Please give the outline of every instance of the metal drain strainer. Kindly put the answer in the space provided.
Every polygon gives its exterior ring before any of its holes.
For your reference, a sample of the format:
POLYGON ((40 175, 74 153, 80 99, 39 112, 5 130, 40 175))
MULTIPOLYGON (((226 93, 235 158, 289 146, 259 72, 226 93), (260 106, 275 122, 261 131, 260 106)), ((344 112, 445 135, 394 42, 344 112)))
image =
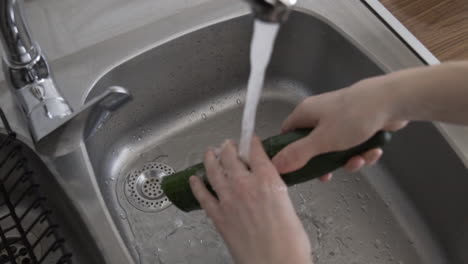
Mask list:
POLYGON ((126 199, 136 208, 148 212, 156 212, 165 209, 172 204, 164 194, 161 188, 161 184, 162 178, 174 173, 173 169, 167 165, 160 163, 150 162, 152 163, 145 164, 141 170, 135 170, 128 174, 124 188, 126 199))

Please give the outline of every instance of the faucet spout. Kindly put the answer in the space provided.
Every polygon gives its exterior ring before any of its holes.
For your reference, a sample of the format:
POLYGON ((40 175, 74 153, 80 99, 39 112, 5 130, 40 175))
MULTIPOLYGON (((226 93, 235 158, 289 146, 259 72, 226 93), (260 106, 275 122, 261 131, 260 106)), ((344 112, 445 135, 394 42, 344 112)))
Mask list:
POLYGON ((251 5, 253 14, 255 18, 266 22, 275 23, 280 23, 284 22, 287 18, 290 12, 290 8, 296 4, 297 0, 245 0, 251 5))

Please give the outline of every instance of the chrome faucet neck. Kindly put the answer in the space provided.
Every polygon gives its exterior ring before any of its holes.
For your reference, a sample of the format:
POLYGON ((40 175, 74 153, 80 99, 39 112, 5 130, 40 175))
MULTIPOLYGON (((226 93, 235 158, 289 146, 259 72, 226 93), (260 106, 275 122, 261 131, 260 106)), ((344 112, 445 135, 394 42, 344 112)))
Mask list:
POLYGON ((28 120, 29 129, 34 140, 38 140, 43 136, 42 131, 64 118, 72 114, 72 110, 57 88, 53 79, 51 73, 48 63, 37 44, 35 44, 31 37, 25 20, 23 16, 21 5, 22 0, 4 0, 0 2, 0 38, 3 48, 4 53, 3 64, 3 71, 9 87, 11 89, 28 120))
MULTIPOLYGON (((106 113, 101 116, 107 116, 111 111, 127 102, 130 97, 129 93, 123 88, 111 88, 78 111, 74 113, 56 85, 47 61, 39 46, 32 40, 23 15, 21 6, 22 0, 0 0, 0 41, 4 49, 3 69, 8 85, 22 109, 27 119, 30 132, 33 139, 37 144, 47 136, 48 145, 58 146, 67 146, 66 149, 70 149, 72 144, 66 140, 67 145, 62 142, 52 142, 60 139, 59 133, 74 134, 77 142, 79 137, 86 133, 78 134, 65 127, 84 127, 84 123, 88 127, 86 131, 93 131, 104 119, 91 121, 87 120, 90 111, 106 113), (48 137, 52 133, 54 137, 48 137), (114 103, 110 105, 109 101, 114 103)), ((73 129, 79 131, 85 131, 81 130, 73 129)))
POLYGON ((39 56, 40 52, 38 48, 32 40, 29 33, 20 5, 19 0, 2 0, 0 3, 0 37, 4 50, 4 58, 7 64, 14 66, 22 65, 30 63, 36 59, 39 56))

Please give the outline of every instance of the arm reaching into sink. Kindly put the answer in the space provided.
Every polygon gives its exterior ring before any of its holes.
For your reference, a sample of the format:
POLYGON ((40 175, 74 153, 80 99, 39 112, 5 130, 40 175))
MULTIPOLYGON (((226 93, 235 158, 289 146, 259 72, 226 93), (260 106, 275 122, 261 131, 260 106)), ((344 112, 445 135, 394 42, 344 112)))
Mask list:
MULTIPOLYGON (((347 88, 307 98, 300 104, 296 108, 284 122, 282 128, 283 132, 293 130, 297 128, 316 127, 309 136, 290 145, 285 148, 273 158, 273 162, 280 173, 295 171, 305 165, 308 160, 319 154, 331 151, 343 150, 362 143, 379 130, 395 131, 405 127, 408 121, 437 121, 468 125, 468 62, 452 62, 436 66, 410 69, 363 80, 347 88)), ((382 150, 374 149, 354 158, 350 159, 345 168, 350 171, 359 170, 363 165, 375 163, 382 155, 382 150)), ((321 180, 329 180, 332 175, 325 175, 321 180)))
MULTIPOLYGON (((457 62, 437 66, 411 69, 363 80, 345 89, 310 97, 303 101, 284 122, 282 129, 288 131, 298 128, 316 127, 308 137, 295 142, 285 148, 273 159, 276 169, 265 153, 258 138, 252 141, 252 159, 249 170, 238 157, 236 148, 232 142, 225 143, 218 158, 213 151, 208 151, 205 157, 205 166, 209 182, 218 195, 218 199, 213 196, 198 177, 192 175, 190 182, 193 193, 224 239, 236 263, 311 263, 311 246, 306 233, 294 210, 285 185, 278 173, 285 173, 299 169, 312 157, 325 152, 348 149, 363 142, 380 130, 399 130, 412 120, 440 121, 468 125, 468 74, 468 62, 457 62)), ((347 169, 354 170, 378 160, 383 151, 375 149, 349 160, 347 169)))

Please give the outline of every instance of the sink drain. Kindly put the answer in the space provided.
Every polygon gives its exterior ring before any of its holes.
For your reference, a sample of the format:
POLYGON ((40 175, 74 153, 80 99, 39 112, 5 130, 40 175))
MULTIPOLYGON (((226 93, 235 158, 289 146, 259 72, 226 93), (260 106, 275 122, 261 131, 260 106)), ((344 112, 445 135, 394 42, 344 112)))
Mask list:
POLYGON ((136 170, 129 173, 125 182, 125 195, 128 201, 137 209, 148 212, 156 212, 165 209, 172 204, 164 194, 161 185, 162 178, 174 173, 173 169, 165 164, 152 162, 152 163, 145 164, 141 170, 136 170))

